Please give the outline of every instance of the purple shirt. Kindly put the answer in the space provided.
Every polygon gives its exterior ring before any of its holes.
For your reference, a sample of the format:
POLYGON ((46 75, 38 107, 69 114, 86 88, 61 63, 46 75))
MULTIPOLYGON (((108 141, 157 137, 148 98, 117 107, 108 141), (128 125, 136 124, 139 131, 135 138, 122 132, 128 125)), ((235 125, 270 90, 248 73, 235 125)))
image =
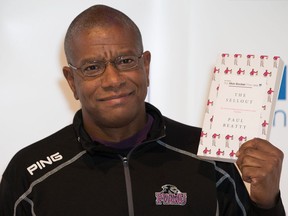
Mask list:
POLYGON ((108 147, 114 148, 117 149, 127 149, 132 148, 137 145, 141 143, 142 141, 146 139, 148 132, 149 132, 154 120, 152 116, 148 114, 148 119, 144 127, 138 132, 132 136, 126 139, 119 142, 111 142, 98 139, 94 139, 94 141, 96 141, 108 147))

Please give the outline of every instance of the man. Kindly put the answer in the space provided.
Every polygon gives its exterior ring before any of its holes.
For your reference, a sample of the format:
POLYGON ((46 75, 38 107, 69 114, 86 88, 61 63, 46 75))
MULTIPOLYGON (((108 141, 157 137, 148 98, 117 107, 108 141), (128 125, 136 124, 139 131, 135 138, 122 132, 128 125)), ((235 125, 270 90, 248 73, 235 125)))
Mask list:
POLYGON ((131 216, 168 215, 285 215, 280 195, 279 184, 283 153, 267 141, 256 139, 245 142, 237 154, 238 158, 237 162, 244 180, 251 183, 250 197, 237 170, 233 164, 200 160, 196 155, 201 132, 201 129, 184 125, 162 116, 159 110, 150 104, 144 102, 149 84, 149 68, 151 55, 149 51, 143 52, 141 35, 137 26, 124 14, 112 8, 100 4, 86 10, 76 17, 68 29, 65 39, 65 49, 68 65, 63 68, 63 73, 76 99, 81 101, 82 108, 75 115, 73 123, 52 135, 18 152, 11 161, 3 175, 0 190, 0 216, 21 215, 51 215, 55 216, 104 215, 127 215, 131 216))

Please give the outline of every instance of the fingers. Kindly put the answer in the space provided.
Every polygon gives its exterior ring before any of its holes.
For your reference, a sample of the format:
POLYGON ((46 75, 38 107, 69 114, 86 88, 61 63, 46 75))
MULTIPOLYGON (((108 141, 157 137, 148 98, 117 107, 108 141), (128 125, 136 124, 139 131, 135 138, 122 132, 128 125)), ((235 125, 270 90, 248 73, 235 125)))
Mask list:
POLYGON ((248 148, 251 148, 263 151, 263 152, 267 152, 271 153, 271 150, 279 150, 269 142, 266 140, 264 140, 259 138, 255 138, 253 139, 248 141, 241 146, 238 152, 240 153, 248 148))
POLYGON ((250 159, 252 160, 247 160, 247 162, 244 161, 243 164, 239 164, 237 163, 238 166, 241 171, 242 175, 242 179, 246 182, 253 184, 258 184, 267 179, 268 174, 273 172, 274 166, 270 163, 258 163, 260 162, 256 159, 250 159))
POLYGON ((275 197, 279 192, 279 188, 280 178, 282 166, 283 156, 284 158, 283 152, 277 148, 267 141, 257 138, 255 138, 245 143, 241 146, 239 150, 236 154, 238 158, 236 162, 242 174, 242 179, 247 182, 251 183, 250 194, 251 199, 258 204, 266 207, 270 207, 274 205, 275 197))
POLYGON ((238 163, 241 164, 243 163, 243 159, 246 158, 248 161, 253 158, 262 161, 278 160, 282 161, 284 157, 284 156, 283 152, 274 146, 269 142, 265 140, 259 138, 255 138, 243 144, 235 155, 238 157, 238 163))
POLYGON ((244 176, 251 176, 260 177, 264 175, 263 172, 272 172, 274 168, 278 168, 282 163, 283 157, 283 153, 277 148, 267 141, 257 138, 249 141, 242 145, 236 155, 237 155, 238 159, 236 163, 244 176))

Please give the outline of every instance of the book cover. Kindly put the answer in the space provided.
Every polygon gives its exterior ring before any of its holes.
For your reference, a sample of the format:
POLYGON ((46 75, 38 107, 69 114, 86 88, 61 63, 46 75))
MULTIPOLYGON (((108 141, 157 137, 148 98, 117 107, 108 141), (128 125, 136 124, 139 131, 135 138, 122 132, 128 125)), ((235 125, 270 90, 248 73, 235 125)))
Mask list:
POLYGON ((238 159, 235 155, 242 143, 256 137, 268 140, 274 115, 275 105, 277 99, 284 67, 284 63, 279 56, 233 54, 224 53, 219 56, 215 66, 212 71, 212 79, 208 98, 207 102, 198 151, 198 156, 212 160, 230 162, 234 162, 238 159))

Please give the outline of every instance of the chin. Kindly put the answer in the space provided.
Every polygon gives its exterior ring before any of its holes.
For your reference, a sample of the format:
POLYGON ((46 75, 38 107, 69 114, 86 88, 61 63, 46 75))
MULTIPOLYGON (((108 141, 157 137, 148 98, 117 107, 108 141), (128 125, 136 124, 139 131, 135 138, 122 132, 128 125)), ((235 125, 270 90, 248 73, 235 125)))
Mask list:
POLYGON ((112 127, 124 127, 132 123, 133 123, 133 121, 137 122, 140 118, 139 117, 143 114, 135 112, 137 110, 126 109, 124 110, 119 110, 115 112, 114 112, 115 110, 109 113, 106 114, 108 114, 104 121, 112 127))

